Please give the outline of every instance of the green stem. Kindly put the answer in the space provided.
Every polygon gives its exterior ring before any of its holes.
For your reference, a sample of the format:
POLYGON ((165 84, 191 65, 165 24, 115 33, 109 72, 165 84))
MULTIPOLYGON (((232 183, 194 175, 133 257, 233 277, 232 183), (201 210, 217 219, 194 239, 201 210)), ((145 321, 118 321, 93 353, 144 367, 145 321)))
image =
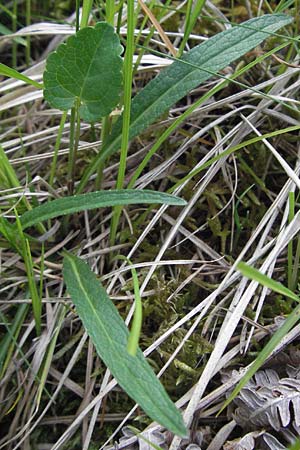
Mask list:
MULTIPOLYGON (((13 4, 12 23, 12 30, 14 34, 17 30, 17 0, 14 0, 13 4)), ((12 46, 12 66, 15 70, 17 66, 17 43, 15 39, 13 39, 12 46)))
POLYGON ((54 176, 55 178, 57 164, 58 152, 60 147, 62 135, 67 115, 67 111, 64 111, 62 115, 56 140, 55 145, 53 158, 51 168, 49 182, 49 183, 53 188, 54 176))
MULTIPOLYGON (((30 65, 31 53, 31 41, 30 36, 27 36, 26 39, 26 44, 27 42, 26 49, 26 65, 28 66, 30 65)), ((26 0, 26 26, 29 26, 31 23, 31 0, 26 0)))
POLYGON ((68 185, 68 189, 71 194, 72 179, 72 175, 74 162, 74 147, 75 141, 74 137, 75 135, 76 115, 76 108, 74 107, 71 109, 70 126, 69 148, 68 167, 68 181, 67 179, 68 185))
MULTIPOLYGON (((102 146, 106 139, 110 131, 110 129, 111 121, 109 116, 107 116, 103 118, 101 128, 101 139, 100 137, 101 142, 101 146, 102 146)), ((103 177, 104 163, 99 165, 97 172, 96 185, 96 190, 100 189, 103 177)))
POLYGON ((119 35, 122 22, 122 14, 123 10, 124 0, 120 0, 118 9, 117 26, 116 31, 119 35))
POLYGON ((193 1, 189 1, 188 4, 186 18, 185 28, 184 35, 179 48, 178 55, 176 56, 181 57, 182 54, 185 46, 193 29, 198 18, 205 3, 205 0, 198 0, 195 5, 193 9, 192 8, 193 1))
POLYGON ((83 0, 82 15, 81 21, 80 24, 80 29, 84 28, 87 26, 88 26, 89 17, 92 9, 93 0, 83 0))
MULTIPOLYGON (((124 184, 129 137, 131 105, 132 83, 132 77, 133 69, 132 64, 134 48, 134 28, 135 24, 134 7, 134 0, 128 0, 127 5, 127 30, 126 51, 124 59, 124 104, 123 121, 121 145, 121 151, 119 168, 116 186, 116 189, 122 189, 124 184)), ((111 224, 111 234, 110 236, 111 244, 114 245, 115 241, 118 224, 122 209, 121 207, 115 207, 111 224)))
POLYGON ((77 99, 76 104, 74 108, 72 108, 71 116, 72 126, 72 134, 70 131, 70 145, 72 141, 72 145, 70 147, 70 155, 69 162, 68 175, 69 191, 70 195, 73 195, 75 180, 75 173, 77 154, 79 142, 80 134, 80 124, 79 103, 79 99, 77 99))
POLYGON ((80 5, 80 0, 76 0, 75 10, 76 12, 76 20, 75 24, 76 28, 76 32, 78 32, 79 28, 79 21, 80 5))
POLYGON ((115 2, 112 0, 107 0, 106 3, 106 22, 114 26, 114 20, 115 6, 115 2))
MULTIPOLYGON (((111 124, 110 116, 108 115, 102 119, 101 130, 101 145, 100 152, 101 152, 103 145, 104 141, 105 142, 110 130, 110 122, 111 124)), ((110 0, 106 0, 106 20, 110 25, 114 26, 114 16, 115 8, 114 1, 110 0)), ((100 189, 103 176, 103 171, 104 165, 100 164, 97 170, 96 187, 96 189, 100 189)))

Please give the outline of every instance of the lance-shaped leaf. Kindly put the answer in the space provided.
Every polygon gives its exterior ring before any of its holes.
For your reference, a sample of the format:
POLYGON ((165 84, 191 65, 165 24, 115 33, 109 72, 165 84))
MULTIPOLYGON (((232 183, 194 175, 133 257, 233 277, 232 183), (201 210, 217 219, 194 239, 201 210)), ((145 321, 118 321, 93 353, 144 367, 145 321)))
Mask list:
POLYGON ((66 43, 62 44, 48 57, 44 74, 44 96, 51 106, 63 110, 68 110, 74 106, 78 98, 80 102, 80 115, 85 121, 93 122, 109 114, 119 101, 122 84, 122 60, 120 56, 122 49, 119 38, 112 27, 104 22, 98 22, 94 28, 87 27, 79 31, 73 36, 69 37, 66 43))
POLYGON ((129 333, 127 328, 118 311, 97 279, 86 263, 76 256, 66 253, 64 257, 63 270, 64 279, 78 314, 99 355, 118 382, 131 398, 137 402, 150 417, 174 433, 182 436, 186 435, 186 430, 180 413, 168 396, 164 388, 155 375, 152 369, 148 364, 139 348, 135 356, 130 355, 127 350, 127 344, 129 333))
MULTIPOLYGON (((275 14, 252 19, 218 34, 197 46, 164 70, 133 98, 131 109, 130 139, 138 135, 173 105, 201 83, 258 45, 272 34, 282 27, 290 23, 293 19, 287 15, 275 14)), ((91 174, 95 172, 99 164, 110 155, 120 148, 122 128, 122 117, 120 117, 113 128, 112 132, 102 150, 92 161, 83 175, 79 190, 84 186, 91 174)))
POLYGON ((84 194, 60 198, 43 204, 33 209, 26 212, 21 216, 20 220, 23 230, 40 222, 63 215, 103 207, 122 206, 122 205, 146 203, 147 204, 164 204, 182 206, 186 204, 185 200, 169 194, 147 190, 131 190, 127 190, 97 191, 84 194))

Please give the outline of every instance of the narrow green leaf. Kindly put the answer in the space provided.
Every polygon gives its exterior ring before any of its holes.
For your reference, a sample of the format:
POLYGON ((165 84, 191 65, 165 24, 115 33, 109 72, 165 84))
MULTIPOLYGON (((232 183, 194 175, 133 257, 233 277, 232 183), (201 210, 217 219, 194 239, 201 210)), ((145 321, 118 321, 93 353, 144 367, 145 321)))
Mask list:
MULTIPOLYGON (((13 33, 11 30, 1 23, 0 24, 0 34, 8 36, 13 33)), ((21 37, 13 37, 12 40, 19 44, 25 46, 26 48, 27 43, 25 39, 21 37)))
POLYGON ((18 305, 17 310, 14 314, 14 317, 11 325, 7 325, 6 319, 4 315, 0 316, 2 323, 5 318, 5 325, 7 328, 7 332, 0 341, 0 378, 2 378, 10 359, 10 357, 14 349, 16 340, 20 331, 29 308, 29 304, 23 303, 25 304, 18 305))
POLYGON ((75 35, 68 38, 67 42, 60 45, 55 52, 51 53, 47 59, 44 75, 44 96, 51 106, 65 111, 71 109, 79 98, 80 104, 80 115, 85 121, 93 122, 109 114, 119 101, 122 85, 122 59, 120 55, 123 49, 118 36, 114 31, 113 27, 104 22, 98 22, 94 28, 86 27, 79 31, 75 35))
POLYGON ((6 65, 2 63, 0 63, 0 75, 20 80, 25 82, 26 83, 35 87, 38 89, 42 89, 43 85, 18 72, 17 70, 13 69, 6 65))
POLYGON ((131 270, 132 274, 134 287, 135 307, 132 323, 127 345, 127 349, 128 353, 135 357, 138 349, 138 344, 141 332, 142 322, 142 303, 141 299, 139 286, 137 273, 134 267, 131 270))
POLYGON ((23 230, 40 222, 60 216, 72 213, 103 207, 110 207, 112 206, 145 203, 150 204, 164 204, 182 206, 186 204, 185 200, 169 194, 147 190, 110 190, 105 191, 99 191, 57 199, 43 204, 31 210, 26 212, 21 216, 20 220, 23 230))
POLYGON ((222 407, 218 414, 220 414, 231 402, 238 394, 241 390, 248 382, 257 371, 265 362, 277 345, 279 345, 282 340, 286 335, 294 326, 300 319, 300 304, 289 315, 281 326, 274 334, 270 340, 261 351, 255 360, 227 399, 222 406, 222 407))
MULTIPOLYGON (((127 348, 128 353, 135 357, 138 349, 138 345, 141 332, 142 324, 142 302, 140 293, 138 276, 135 268, 133 266, 131 269, 134 290, 135 306, 133 318, 131 324, 131 328, 128 339, 127 348)), ((130 259, 120 254, 117 258, 118 259, 124 260, 132 266, 130 259)))
POLYGON ((236 267, 245 277, 249 278, 258 282, 262 285, 276 292, 294 300, 299 302, 299 297, 295 294, 289 289, 280 283, 274 280, 263 274, 256 269, 243 262, 239 262, 236 267))
MULTIPOLYGON (((265 362, 277 345, 279 345, 282 340, 286 335, 300 320, 300 305, 298 305, 288 316, 284 322, 261 351, 259 353, 257 357, 222 406, 222 407, 218 414, 220 414, 231 402, 257 371, 265 362)), ((280 283, 279 283, 264 275, 255 269, 240 261, 237 266, 238 270, 240 270, 243 275, 249 278, 259 282, 263 285, 279 293, 299 302, 300 298, 280 283)))
POLYGON ((140 349, 134 357, 127 352, 128 330, 118 311, 99 282, 86 263, 67 252, 64 257, 63 274, 67 287, 78 314, 98 353, 115 378, 128 395, 136 401, 150 417, 174 433, 182 436, 186 436, 186 430, 180 413, 170 399, 162 385, 156 377, 140 349))
MULTIPOLYGON (((157 77, 147 84, 145 88, 136 95, 132 101, 130 131, 129 136, 130 140, 144 130, 175 103, 197 86, 255 47, 280 28, 290 23, 293 19, 285 15, 275 14, 252 19, 218 34, 197 46, 160 73, 157 77)), ((79 189, 79 193, 93 172, 94 173, 101 162, 120 148, 122 132, 122 116, 114 126, 111 134, 100 153, 93 159, 83 176, 79 189)))

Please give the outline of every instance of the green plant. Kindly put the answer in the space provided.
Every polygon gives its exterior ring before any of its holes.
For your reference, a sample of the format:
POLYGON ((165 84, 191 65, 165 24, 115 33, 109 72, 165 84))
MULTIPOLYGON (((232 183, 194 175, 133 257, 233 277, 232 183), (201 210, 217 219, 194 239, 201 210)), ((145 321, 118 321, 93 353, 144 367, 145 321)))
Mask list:
MULTIPOLYGON (((92 175, 105 161, 122 146, 123 157, 118 186, 123 186, 126 154, 128 141, 139 134, 192 89, 262 42, 267 37, 292 20, 280 14, 254 19, 217 35, 192 50, 176 61, 143 89, 133 100, 129 103, 131 78, 127 72, 127 102, 124 114, 118 119, 111 132, 103 133, 104 141, 101 150, 85 171, 76 193, 81 193, 92 175)), ((65 111, 61 123, 60 133, 64 125, 67 110, 71 109, 71 121, 69 167, 70 189, 71 194, 74 186, 76 154, 79 140, 81 119, 92 123, 108 116, 120 101, 122 86, 122 62, 120 55, 122 48, 118 37, 111 26, 102 22, 95 26, 81 29, 48 58, 44 78, 44 96, 51 106, 65 111)), ((140 350, 134 356, 136 345, 128 352, 128 333, 127 328, 95 276, 81 260, 73 255, 64 253, 64 278, 82 322, 92 339, 99 354, 125 391, 140 404, 151 417, 178 435, 185 435, 185 429, 180 415, 146 362, 140 350), (155 402, 156 397, 160 399, 159 403, 155 402)), ((23 230, 58 216, 95 208, 144 202, 183 205, 184 201, 169 195, 147 191, 117 190, 95 192, 54 200, 26 212, 20 218, 13 230, 18 230, 23 245, 21 250, 26 263, 31 293, 35 302, 34 313, 38 333, 40 329, 41 306, 37 289, 33 279, 33 266, 27 238, 23 235, 23 230)), ((4 75, 19 79, 40 89, 41 85, 20 74, 14 70, 2 65, 0 69, 4 75)), ((190 17, 186 39, 204 2, 198 2, 190 17)), ((87 25, 91 2, 84 2, 87 6, 81 26, 87 25)), ((11 240, 12 227, 3 221, 2 228, 11 240)), ((54 161, 49 184, 54 182, 55 165, 54 161)), ((113 233, 115 238, 117 224, 115 221, 113 233)), ((61 142, 59 133, 56 150, 61 142)), ((131 65, 131 51, 127 63, 131 65)), ((114 2, 108 2, 111 8, 114 2)), ((77 30, 79 25, 77 15, 77 30)))
POLYGON ((280 283, 271 279, 256 269, 243 262, 239 262, 236 267, 245 277, 258 282, 262 285, 298 303, 298 304, 288 316, 280 327, 273 335, 264 348, 262 349, 257 357, 235 388, 221 408, 220 412, 224 410, 262 365, 270 355, 275 348, 289 331, 300 321, 300 297, 295 294, 289 289, 280 283))
MULTIPOLYGON (((163 71, 132 99, 129 131, 129 139, 133 138, 144 130, 175 103, 190 91, 235 60, 258 45, 271 34, 292 21, 290 17, 283 15, 268 15, 253 19, 220 33, 194 48, 180 59, 175 61, 172 65, 163 71)), ((83 175, 77 191, 81 192, 86 185, 91 175, 96 171, 97 167, 120 148, 122 136, 122 116, 114 126, 100 153, 94 158, 85 171, 83 175)))
POLYGON ((64 268, 63 272, 67 287, 78 313, 100 356, 124 390, 139 404, 149 416, 176 434, 186 436, 186 431, 179 412, 166 393, 163 387, 146 361, 140 349, 134 357, 127 350, 128 339, 129 335, 127 327, 102 286, 86 264, 78 258, 68 253, 64 257, 64 268))

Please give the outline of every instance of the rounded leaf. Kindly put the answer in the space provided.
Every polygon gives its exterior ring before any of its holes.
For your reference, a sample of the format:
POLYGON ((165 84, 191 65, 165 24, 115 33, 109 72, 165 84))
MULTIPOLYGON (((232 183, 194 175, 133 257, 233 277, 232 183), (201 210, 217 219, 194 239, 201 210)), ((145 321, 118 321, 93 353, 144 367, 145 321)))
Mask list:
POLYGON ((52 107, 66 111, 73 107, 78 99, 80 103, 80 117, 89 122, 93 122, 109 114, 118 103, 122 86, 122 59, 120 55, 123 49, 118 36, 114 31, 113 27, 104 22, 98 22, 95 27, 87 27, 79 31, 73 36, 69 37, 67 41, 59 46, 56 51, 49 55, 46 64, 46 69, 44 73, 44 97, 52 107))

